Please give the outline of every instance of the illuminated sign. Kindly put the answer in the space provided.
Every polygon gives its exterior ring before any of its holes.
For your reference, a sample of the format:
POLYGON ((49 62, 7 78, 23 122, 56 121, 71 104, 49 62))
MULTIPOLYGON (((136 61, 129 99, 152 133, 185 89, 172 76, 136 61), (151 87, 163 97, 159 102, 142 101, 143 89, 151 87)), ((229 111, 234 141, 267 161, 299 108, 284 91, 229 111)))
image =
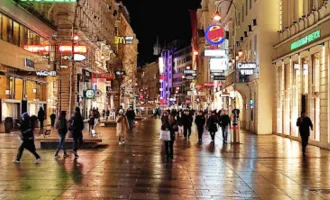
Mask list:
POLYGON ((247 75, 245 76, 252 75, 253 75, 254 71, 253 69, 246 69, 244 70, 240 70, 241 75, 247 75))
POLYGON ((184 74, 193 74, 194 75, 195 74, 196 76, 196 70, 186 70, 188 69, 184 70, 184 74))
POLYGON ((36 75, 38 76, 49 77, 47 76, 55 77, 57 75, 56 71, 36 71, 36 75))
MULTIPOLYGON (((60 45, 59 47, 59 51, 63 53, 72 53, 72 46, 70 45, 60 45)), ((74 53, 87 53, 87 46, 74 46, 74 53)))
POLYGON ((115 36, 114 39, 114 43, 117 44, 133 44, 134 38, 133 36, 128 36, 124 37, 120 36, 115 36))
POLYGON ((95 98, 95 91, 92 89, 87 89, 89 90, 85 90, 84 93, 84 97, 87 99, 91 99, 95 98))
POLYGON ((114 74, 106 73, 102 73, 100 74, 93 74, 92 77, 93 79, 98 78, 103 78, 109 80, 113 80, 114 78, 114 74))
POLYGON ((119 70, 117 71, 115 71, 115 76, 122 76, 126 75, 125 71, 119 70))
POLYGON ((218 45, 222 44, 225 40, 225 32, 223 28, 218 25, 211 25, 206 29, 205 36, 205 37, 208 43, 215 46, 218 45))
POLYGON ((164 61, 162 57, 159 57, 158 61, 159 67, 159 73, 162 74, 164 73, 164 61))
POLYGON ((226 52, 225 50, 219 49, 208 49, 204 51, 204 56, 209 57, 227 57, 226 52))
POLYGON ((291 42, 290 49, 293 50, 294 50, 301 47, 318 39, 321 37, 321 33, 320 30, 318 30, 314 32, 292 43, 291 42))
POLYGON ((256 63, 241 63, 241 62, 237 64, 237 68, 240 69, 255 69, 257 67, 256 63))
POLYGON ((42 3, 75 3, 78 1, 76 0, 19 0, 22 2, 34 2, 39 3, 37 2, 42 3))
POLYGON ((228 63, 226 58, 211 58, 210 61, 210 71, 213 72, 217 72, 227 70, 228 66, 228 63))
POLYGON ((24 49, 33 53, 43 53, 48 52, 50 51, 50 47, 49 46, 35 45, 24 45, 23 47, 24 49))
POLYGON ((196 75, 189 75, 184 77, 186 78, 184 79, 189 80, 195 80, 196 79, 196 75))

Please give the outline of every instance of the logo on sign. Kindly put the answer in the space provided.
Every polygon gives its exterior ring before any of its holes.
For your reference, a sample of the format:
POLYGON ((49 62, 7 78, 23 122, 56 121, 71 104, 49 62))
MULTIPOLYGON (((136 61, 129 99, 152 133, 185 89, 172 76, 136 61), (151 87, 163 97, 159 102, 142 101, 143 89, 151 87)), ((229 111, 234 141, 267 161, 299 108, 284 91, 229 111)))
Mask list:
POLYGON ((36 75, 38 76, 49 77, 47 76, 52 76, 53 77, 57 75, 56 71, 36 71, 36 75))
POLYGON ((222 44, 225 40, 225 32, 223 28, 218 25, 212 25, 208 27, 205 34, 205 37, 208 43, 215 46, 218 45, 222 44))

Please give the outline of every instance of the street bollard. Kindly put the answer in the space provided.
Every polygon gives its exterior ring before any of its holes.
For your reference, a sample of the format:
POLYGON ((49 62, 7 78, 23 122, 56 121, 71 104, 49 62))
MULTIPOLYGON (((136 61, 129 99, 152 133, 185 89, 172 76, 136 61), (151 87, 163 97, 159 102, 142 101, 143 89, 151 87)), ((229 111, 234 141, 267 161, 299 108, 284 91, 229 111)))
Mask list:
POLYGON ((240 136, 239 132, 240 134, 239 126, 233 126, 232 142, 234 144, 239 144, 240 142, 240 136))

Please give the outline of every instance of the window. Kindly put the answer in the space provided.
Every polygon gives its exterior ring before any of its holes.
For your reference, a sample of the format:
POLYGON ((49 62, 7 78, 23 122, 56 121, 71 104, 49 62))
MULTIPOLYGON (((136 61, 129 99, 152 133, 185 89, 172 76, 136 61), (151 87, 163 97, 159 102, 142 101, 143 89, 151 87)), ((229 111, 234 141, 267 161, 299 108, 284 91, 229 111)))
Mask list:
POLYGON ((19 42, 20 36, 19 32, 20 30, 20 26, 17 22, 13 22, 13 35, 12 42, 13 44, 19 46, 20 44, 19 45, 20 40, 19 42))
POLYGON ((254 51, 255 59, 257 62, 257 35, 255 35, 254 38, 254 51))
POLYGON ((245 5, 245 13, 247 16, 248 12, 248 1, 250 0, 246 0, 245 5))
POLYGON ((244 21, 244 4, 242 7, 242 24, 244 21))

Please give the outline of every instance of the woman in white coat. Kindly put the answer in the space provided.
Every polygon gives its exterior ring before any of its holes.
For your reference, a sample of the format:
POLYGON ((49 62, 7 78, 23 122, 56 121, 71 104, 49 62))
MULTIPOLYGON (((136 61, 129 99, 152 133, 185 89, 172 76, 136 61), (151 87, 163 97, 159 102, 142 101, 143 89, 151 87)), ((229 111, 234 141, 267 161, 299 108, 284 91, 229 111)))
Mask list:
POLYGON ((119 145, 124 145, 125 143, 125 136, 128 129, 129 128, 128 121, 125 115, 124 114, 124 110, 120 109, 118 114, 116 118, 116 135, 119 139, 119 145))

